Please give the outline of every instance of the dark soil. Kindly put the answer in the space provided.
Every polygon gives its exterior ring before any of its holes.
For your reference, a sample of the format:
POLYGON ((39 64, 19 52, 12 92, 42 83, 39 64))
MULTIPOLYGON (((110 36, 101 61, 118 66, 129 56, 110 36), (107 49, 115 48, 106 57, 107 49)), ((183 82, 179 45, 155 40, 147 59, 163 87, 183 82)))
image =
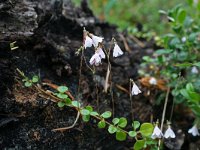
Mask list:
MULTIPOLYGON (((125 142, 116 142, 114 135, 109 135, 105 129, 97 129, 97 120, 92 120, 88 123, 84 123, 80 120, 74 128, 64 132, 52 132, 54 128, 70 126, 75 119, 77 113, 73 110, 68 108, 60 109, 56 104, 49 100, 42 98, 32 90, 24 87, 21 83, 15 68, 18 68, 30 77, 36 74, 40 76, 41 80, 47 79, 58 85, 67 85, 72 93, 76 98, 80 97, 83 104, 89 104, 101 112, 108 110, 112 111, 111 93, 104 93, 101 81, 106 77, 107 63, 106 59, 98 68, 95 75, 83 64, 81 78, 79 74, 80 66, 80 56, 75 55, 76 50, 82 45, 83 26, 92 33, 105 37, 105 43, 110 41, 112 37, 116 38, 120 47, 124 50, 125 54, 119 58, 115 59, 111 59, 112 69, 113 93, 115 109, 114 110, 114 116, 131 118, 131 111, 129 95, 115 87, 116 83, 129 90, 129 79, 132 78, 136 80, 138 77, 137 72, 142 56, 151 54, 154 47, 153 41, 147 41, 140 39, 144 46, 140 46, 125 33, 121 33, 117 32, 116 27, 104 22, 100 22, 94 17, 92 12, 88 7, 86 1, 83 0, 81 8, 74 7, 69 0, 51 1, 45 0, 41 1, 23 0, 4 0, 0 2, 0 101, 0 149, 76 149, 80 150, 85 149, 114 149, 116 150, 129 149, 133 146, 133 140, 129 139, 125 142), (12 51, 10 49, 10 43, 15 41, 19 48, 12 51), (77 93, 79 85, 81 90, 81 95, 77 93), (125 48, 124 39, 130 48, 125 48), (99 99, 99 105, 97 105, 97 96, 99 99)), ((134 105, 133 108, 135 118, 143 122, 150 121, 151 115, 156 114, 157 118, 161 116, 162 108, 153 109, 154 105, 148 97, 141 95, 133 98, 134 105)), ((89 62, 90 57, 94 52, 92 48, 85 51, 86 62, 89 62)), ((188 149, 189 138, 186 140, 184 149, 188 149)), ((166 142, 169 146, 174 144, 166 142)), ((191 121, 191 117, 185 121, 191 121)), ((130 118, 128 123, 131 124, 130 118)), ((185 137, 179 139, 184 140, 185 137)), ((183 128, 188 128, 188 125, 183 128)))

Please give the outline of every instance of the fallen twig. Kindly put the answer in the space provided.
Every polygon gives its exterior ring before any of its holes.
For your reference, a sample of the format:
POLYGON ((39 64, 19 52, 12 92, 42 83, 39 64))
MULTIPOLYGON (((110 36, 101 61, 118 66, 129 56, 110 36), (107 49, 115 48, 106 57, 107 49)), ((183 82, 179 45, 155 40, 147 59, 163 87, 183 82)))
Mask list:
POLYGON ((130 93, 127 89, 118 84, 115 84, 116 87, 120 90, 128 94, 129 96, 130 93))
POLYGON ((128 45, 127 41, 123 35, 121 33, 120 35, 121 40, 122 39, 124 46, 126 50, 126 51, 131 52, 130 47, 128 45))
POLYGON ((144 48, 145 46, 145 44, 139 40, 137 40, 139 39, 134 36, 130 36, 130 38, 136 42, 141 48, 144 48))

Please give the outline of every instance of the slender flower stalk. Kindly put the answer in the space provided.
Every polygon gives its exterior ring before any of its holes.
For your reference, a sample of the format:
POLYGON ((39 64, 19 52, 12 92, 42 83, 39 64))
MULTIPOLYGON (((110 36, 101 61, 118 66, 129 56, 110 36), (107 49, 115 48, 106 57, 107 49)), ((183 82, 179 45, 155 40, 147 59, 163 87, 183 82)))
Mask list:
MULTIPOLYGON (((166 110, 169 96, 170 91, 170 87, 169 89, 168 87, 166 95, 165 100, 164 106, 162 114, 161 127, 161 131, 162 133, 163 125, 164 123, 166 110)), ((162 139, 159 139, 158 146, 158 150, 160 150, 161 140, 162 139)))

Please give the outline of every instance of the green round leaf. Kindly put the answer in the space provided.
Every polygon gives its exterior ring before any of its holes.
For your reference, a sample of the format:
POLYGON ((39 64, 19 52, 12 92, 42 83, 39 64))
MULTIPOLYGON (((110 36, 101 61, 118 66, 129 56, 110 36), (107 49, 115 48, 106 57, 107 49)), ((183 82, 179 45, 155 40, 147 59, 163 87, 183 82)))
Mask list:
POLYGON ((57 97, 63 99, 67 99, 68 97, 69 96, 63 93, 59 93, 58 92, 57 97))
POLYGON ((58 107, 64 107, 65 105, 65 103, 61 101, 59 102, 58 103, 58 107))
POLYGON ((88 122, 90 119, 90 115, 82 115, 82 119, 84 122, 88 122))
POLYGON ((93 110, 92 106, 89 106, 89 105, 84 108, 88 110, 91 112, 93 111, 93 110))
POLYGON ((180 92, 186 99, 190 99, 190 97, 187 90, 185 89, 181 89, 180 92))
POLYGON ((90 113, 90 111, 86 109, 81 109, 80 112, 82 115, 89 115, 90 113))
POLYGON ((31 87, 32 85, 32 83, 28 81, 26 81, 24 85, 27 87, 31 87))
POLYGON ((32 77, 32 82, 35 83, 37 83, 39 81, 39 77, 35 75, 32 77))
POLYGON ((128 133, 130 137, 134 137, 138 134, 134 131, 129 131, 128 133))
POLYGON ((68 87, 64 86, 60 86, 56 89, 61 93, 66 93, 64 92, 68 91, 68 87))
POLYGON ((93 111, 89 113, 91 114, 89 115, 95 116, 99 116, 99 114, 97 112, 93 111))
POLYGON ((144 145, 145 145, 145 141, 143 140, 137 140, 135 144, 134 145, 134 150, 139 150, 143 149, 144 145))
POLYGON ((111 125, 109 125, 108 132, 111 134, 115 133, 117 130, 117 128, 115 126, 111 125))
POLYGON ((198 103, 200 100, 200 94, 196 93, 197 92, 188 91, 188 92, 190 99, 189 98, 190 101, 196 103, 194 102, 198 103))
POLYGON ((98 125, 99 128, 105 128, 106 124, 104 120, 103 120, 99 122, 98 125))
POLYGON ((200 62, 197 62, 192 65, 199 67, 200 67, 200 62))
POLYGON ((194 92, 194 88, 192 84, 193 83, 187 83, 186 88, 187 91, 191 91, 194 92))
POLYGON ((195 38, 199 35, 196 33, 191 33, 188 38, 188 40, 191 42, 193 42, 197 39, 195 38))
POLYGON ((106 118, 104 119, 109 118, 111 117, 111 112, 109 111, 104 112, 102 115, 101 113, 101 117, 106 118))
POLYGON ((80 102, 76 101, 72 101, 72 106, 80 108, 79 107, 81 106, 80 102))
POLYGON ((143 123, 140 128, 140 132, 142 135, 142 136, 146 137, 151 135, 153 131, 154 128, 152 124, 150 123, 143 123))
POLYGON ((156 145, 157 143, 157 141, 150 139, 145 141, 146 145, 156 145))
POLYGON ((140 124, 140 122, 138 121, 134 121, 132 124, 132 125, 135 131, 137 128, 139 128, 140 124))
POLYGON ((180 10, 178 13, 178 21, 181 23, 183 23, 186 17, 186 11, 184 10, 180 10))
POLYGON ((121 131, 117 132, 116 133, 116 138, 118 141, 122 141, 126 140, 126 136, 127 136, 125 132, 121 131))
POLYGON ((67 105, 71 105, 72 101, 70 98, 67 98, 66 97, 65 102, 67 105))
POLYGON ((127 119, 123 117, 122 116, 119 120, 118 126, 122 128, 126 127, 127 123, 127 119))
POLYGON ((119 118, 113 118, 113 120, 112 121, 114 125, 117 125, 119 122, 119 118))

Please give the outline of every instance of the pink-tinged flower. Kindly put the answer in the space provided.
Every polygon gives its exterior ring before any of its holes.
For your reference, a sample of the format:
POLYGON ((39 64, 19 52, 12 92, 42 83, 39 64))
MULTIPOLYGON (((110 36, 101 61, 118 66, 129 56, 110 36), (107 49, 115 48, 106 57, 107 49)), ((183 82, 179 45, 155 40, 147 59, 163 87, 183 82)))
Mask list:
POLYGON ((123 51, 121 49, 118 45, 118 44, 115 43, 115 45, 113 51, 113 57, 117 57, 123 55, 123 51))
POLYGON ((91 47, 93 43, 93 40, 88 36, 85 37, 84 46, 86 50, 87 47, 91 47))
POLYGON ((162 138, 163 134, 159 128, 158 129, 158 125, 156 125, 151 136, 152 139, 161 138, 162 138))
POLYGON ((151 77, 149 81, 150 84, 153 85, 157 85, 157 82, 156 78, 152 77, 151 77))
POLYGON ((98 53, 95 53, 91 58, 89 62, 91 64, 89 65, 94 65, 98 66, 101 62, 101 59, 98 53))
POLYGON ((96 36, 92 34, 91 35, 94 47, 98 47, 99 43, 103 43, 102 42, 104 38, 96 36))
POLYGON ((176 137, 174 132, 171 128, 169 124, 167 131, 166 129, 166 131, 164 135, 165 138, 175 138, 176 137))
POLYGON ((190 133, 194 136, 200 136, 196 123, 192 128, 188 130, 188 133, 190 133))
POLYGON ((105 54, 103 50, 101 49, 103 48, 98 47, 96 51, 97 55, 98 53, 101 59, 105 59, 105 54))
POLYGON ((133 84, 131 94, 133 95, 137 95, 142 92, 140 90, 138 87, 134 82, 133 84))

